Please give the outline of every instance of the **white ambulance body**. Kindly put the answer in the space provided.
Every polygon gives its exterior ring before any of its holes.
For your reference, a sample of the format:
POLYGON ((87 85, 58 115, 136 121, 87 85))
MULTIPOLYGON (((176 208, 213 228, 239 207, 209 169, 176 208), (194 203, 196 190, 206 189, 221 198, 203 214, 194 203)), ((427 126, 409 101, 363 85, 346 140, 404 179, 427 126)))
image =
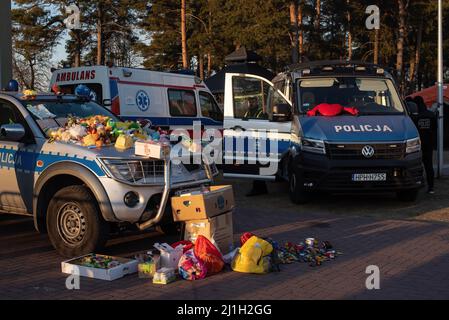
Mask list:
POLYGON ((73 94, 77 85, 84 84, 92 90, 92 99, 105 106, 125 120, 134 120, 147 119, 151 121, 153 125, 170 130, 181 128, 192 130, 192 126, 195 121, 200 121, 204 129, 212 128, 223 129, 223 114, 210 91, 201 79, 194 76, 175 73, 158 72, 141 69, 118 67, 97 66, 61 69, 53 72, 50 87, 57 83, 64 93, 73 94))

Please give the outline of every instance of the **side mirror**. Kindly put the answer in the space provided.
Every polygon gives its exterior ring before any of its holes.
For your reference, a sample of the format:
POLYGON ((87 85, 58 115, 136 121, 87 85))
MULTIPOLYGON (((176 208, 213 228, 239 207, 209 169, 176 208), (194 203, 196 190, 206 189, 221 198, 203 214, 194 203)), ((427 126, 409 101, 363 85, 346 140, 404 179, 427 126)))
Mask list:
POLYGON ((112 106, 112 101, 109 99, 104 99, 103 101, 103 105, 104 107, 108 107, 112 106))
POLYGON ((410 115, 415 116, 419 114, 418 106, 415 102, 409 101, 406 102, 407 109, 410 115))
POLYGON ((287 122, 292 120, 292 109, 290 105, 288 104, 279 104, 274 106, 273 107, 273 121, 276 122, 287 122))
POLYGON ((18 142, 22 140, 25 136, 26 135, 25 128, 20 124, 8 124, 0 127, 0 138, 4 139, 8 141, 18 142))

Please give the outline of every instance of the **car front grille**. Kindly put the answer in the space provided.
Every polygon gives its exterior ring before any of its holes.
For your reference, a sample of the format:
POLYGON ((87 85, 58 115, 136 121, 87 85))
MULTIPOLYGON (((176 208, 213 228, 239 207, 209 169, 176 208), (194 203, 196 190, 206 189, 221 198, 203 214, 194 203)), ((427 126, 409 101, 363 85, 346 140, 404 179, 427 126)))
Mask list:
POLYGON ((327 144, 326 149, 330 159, 333 160, 400 160, 404 159, 406 148, 405 143, 394 143, 372 144, 367 143, 365 144, 327 144), (374 155, 368 158, 364 156, 362 151, 366 146, 371 146, 374 150, 374 155))

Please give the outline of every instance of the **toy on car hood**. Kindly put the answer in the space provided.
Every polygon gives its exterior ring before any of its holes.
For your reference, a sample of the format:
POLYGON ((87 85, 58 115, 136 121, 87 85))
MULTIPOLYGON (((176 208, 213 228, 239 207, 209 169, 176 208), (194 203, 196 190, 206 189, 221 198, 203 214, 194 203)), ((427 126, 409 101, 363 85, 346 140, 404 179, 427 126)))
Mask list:
POLYGON ((321 115, 322 116, 329 117, 333 117, 341 115, 346 113, 352 115, 357 116, 359 113, 358 109, 351 107, 345 107, 339 104, 332 104, 322 103, 306 113, 310 117, 321 115))

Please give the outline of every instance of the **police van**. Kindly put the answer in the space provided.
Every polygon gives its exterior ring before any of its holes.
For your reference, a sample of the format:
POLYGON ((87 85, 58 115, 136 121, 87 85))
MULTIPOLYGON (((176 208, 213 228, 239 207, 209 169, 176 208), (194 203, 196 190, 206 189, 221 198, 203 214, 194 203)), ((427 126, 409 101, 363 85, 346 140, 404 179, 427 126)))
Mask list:
POLYGON ((169 130, 174 130, 178 128, 190 128, 195 121, 201 122, 202 127, 206 129, 213 128, 221 130, 223 125, 223 114, 210 91, 202 80, 195 76, 175 73, 156 72, 142 69, 118 67, 99 66, 61 69, 54 71, 51 79, 50 88, 56 85, 65 93, 74 94, 77 86, 86 85, 91 91, 91 99, 110 109, 115 114, 126 120, 133 120, 147 119, 151 121, 153 125, 169 130))
MULTIPOLYGON (((171 212, 167 205, 170 195, 178 190, 196 188, 211 183, 211 171, 206 171, 203 166, 176 164, 161 160, 136 156, 133 148, 121 150, 111 146, 105 146, 101 148, 88 148, 78 144, 53 141, 47 129, 62 127, 69 121, 68 115, 81 118, 92 116, 104 116, 116 122, 120 121, 109 110, 84 97, 69 95, 34 94, 30 96, 15 92, 0 92, 0 213, 18 214, 33 217, 36 229, 41 232, 48 234, 53 245, 61 255, 73 257, 96 252, 106 243, 111 227, 120 226, 135 225, 141 230, 158 225, 162 231, 173 231, 171 212)), ((215 166, 213 174, 217 173, 215 166)))
POLYGON ((353 62, 329 61, 296 65, 278 76, 271 82, 256 76, 245 74, 226 74, 224 131, 226 144, 224 174, 227 178, 245 178, 270 181, 282 179, 289 181, 290 197, 294 203, 303 203, 308 201, 312 193, 322 191, 331 193, 340 192, 395 192, 399 198, 405 201, 414 201, 424 183, 420 137, 409 115, 408 107, 398 93, 393 77, 379 66, 353 62))

